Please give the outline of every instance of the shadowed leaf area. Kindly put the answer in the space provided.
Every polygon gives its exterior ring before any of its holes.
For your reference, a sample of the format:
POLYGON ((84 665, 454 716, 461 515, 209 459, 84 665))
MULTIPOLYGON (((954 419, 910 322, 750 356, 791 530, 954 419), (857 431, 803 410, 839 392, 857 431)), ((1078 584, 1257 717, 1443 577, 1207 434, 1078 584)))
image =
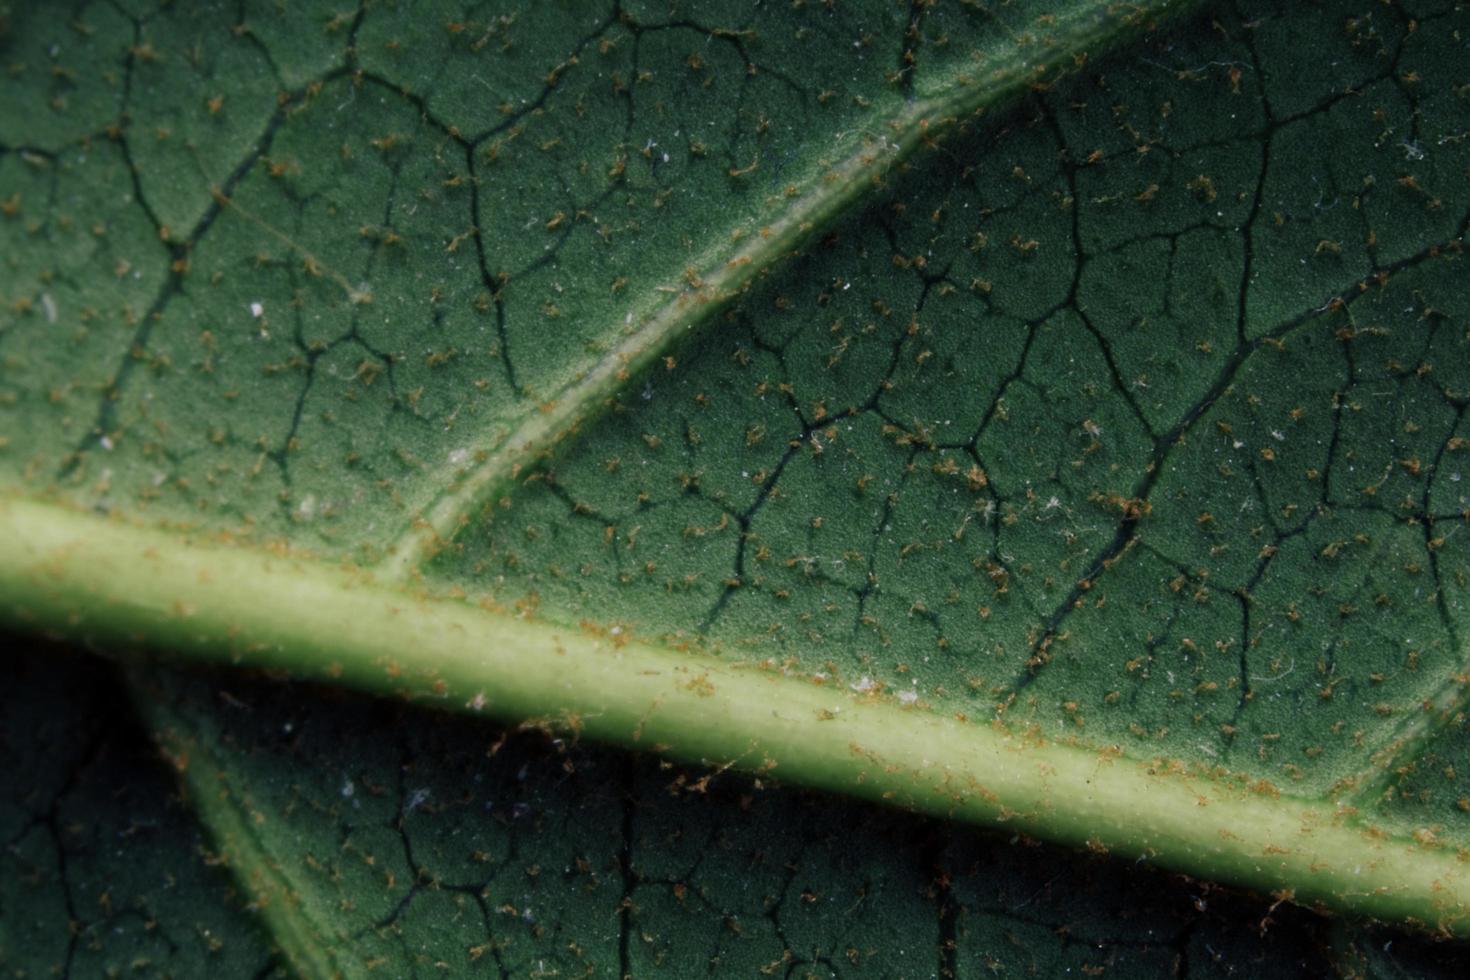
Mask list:
MULTIPOLYGON (((171 762, 220 771, 220 786, 239 794, 255 830, 291 869, 294 914, 312 920, 343 971, 397 976, 480 975, 984 976, 999 972, 1050 977, 1080 970, 1129 976, 1330 975, 1380 961, 1410 973, 1453 976, 1454 947, 1379 930, 1354 931, 1308 912, 1181 878, 897 813, 581 744, 540 732, 509 730, 307 687, 288 687, 234 675, 145 681, 171 762)), ((110 670, 53 647, 38 647, 16 656, 14 692, 26 707, 9 714, 2 751, 21 776, 3 798, 7 847, 4 962, 16 975, 277 976, 269 942, 218 865, 231 859, 232 841, 217 848, 200 841, 168 767, 111 698, 119 681, 110 670)))
MULTIPOLYGON (((1470 738, 1461 691, 1470 666, 1470 9, 1445 2, 1075 4, 872 0, 860 3, 215 4, 0 5, 0 507, 26 505, 371 574, 413 603, 458 601, 563 632, 537 652, 539 669, 566 644, 649 645, 834 696, 812 731, 853 704, 1097 754, 1099 794, 1114 763, 1305 808, 1417 857, 1470 858, 1470 738)), ((1032 840, 1025 812, 985 830, 824 796, 750 774, 752 736, 678 764, 585 741, 583 721, 548 700, 521 729, 254 675, 120 666, 22 638, 0 706, 0 961, 9 976, 993 976, 1458 976, 1466 927, 1464 887, 1433 882, 1406 931, 1353 920, 1354 898, 1333 893, 1336 919, 1298 908, 1292 871, 1263 876, 1213 828, 1176 877, 1105 853, 1151 856, 1151 830, 1078 852, 1032 840), (1267 897, 1228 891, 1210 876, 1274 883, 1267 897)), ((18 629, 100 638, 111 655, 203 645, 252 663, 272 608, 239 614, 220 635, 105 625, 129 592, 54 602, 66 550, 3 565, 0 616, 18 629)), ((377 689, 481 710, 407 650, 379 664, 377 689)), ((1393 862, 1372 858, 1364 890, 1393 886, 1393 862)), ((340 675, 329 644, 300 675, 340 675)), ((705 680, 717 731, 721 690, 705 680)))

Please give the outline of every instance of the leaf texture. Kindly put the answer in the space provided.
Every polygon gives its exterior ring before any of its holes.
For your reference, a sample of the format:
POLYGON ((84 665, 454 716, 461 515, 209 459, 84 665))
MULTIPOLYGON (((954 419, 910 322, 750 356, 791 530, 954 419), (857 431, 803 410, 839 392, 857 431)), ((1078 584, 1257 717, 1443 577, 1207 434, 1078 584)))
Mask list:
MULTIPOLYGON (((1166 911, 1103 859, 1027 858, 917 818, 886 816, 847 852, 834 831, 869 811, 741 781, 729 768, 987 822, 1335 908, 1461 935, 1469 928, 1463 684, 1469 653, 1470 298, 1462 255, 1470 213, 1470 113, 1463 4, 1216 4, 1187 19, 1181 5, 883 3, 846 5, 548 4, 467 10, 372 2, 353 11, 84 3, 67 19, 34 5, 0 10, 0 46, 17 94, 0 100, 0 529, 4 615, 16 624, 122 647, 240 662, 518 720, 549 732, 475 762, 489 728, 310 692, 275 698, 256 682, 130 670, 128 684, 266 934, 240 925, 239 969, 321 976, 493 968, 506 975, 768 972, 958 976, 1010 966, 1173 971, 1258 956, 1356 976, 1444 958, 1425 946, 1395 966, 1358 927, 1314 924, 1316 952, 1232 933, 1211 913, 1166 911), (1009 959, 998 943, 1077 919, 1061 890, 1129 897, 1044 953, 1009 959), (696 770, 574 745, 583 734, 672 754, 696 770), (403 733, 377 737, 374 711, 403 733)), ((18 795, 9 878, 23 879, 45 825, 68 876, 55 808, 77 794, 34 777, 40 796, 18 795)))

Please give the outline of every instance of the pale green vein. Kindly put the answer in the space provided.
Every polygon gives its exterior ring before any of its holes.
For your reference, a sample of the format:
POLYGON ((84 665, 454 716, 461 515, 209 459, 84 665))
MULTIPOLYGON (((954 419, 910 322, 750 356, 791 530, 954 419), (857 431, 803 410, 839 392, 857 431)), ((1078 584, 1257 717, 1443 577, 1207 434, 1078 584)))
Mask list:
MULTIPOLYGON (((773 773, 785 780, 978 823, 1005 825, 1034 835, 1276 893, 1284 898, 1470 936, 1470 864, 1428 832, 1406 833, 1371 826, 1356 810, 1326 800, 1294 798, 1249 777, 1194 770, 1181 761, 1129 758, 1119 751, 1051 741, 992 722, 963 721, 910 708, 885 695, 821 686, 782 673, 526 620, 455 598, 415 594, 356 570, 297 555, 200 541, 33 501, 0 502, 0 595, 6 596, 5 617, 114 645, 145 636, 155 650, 174 650, 204 659, 276 669, 454 709, 561 725, 603 740, 659 750, 681 759, 773 773)), ((288 895, 292 869, 279 863, 264 839, 237 852, 244 877, 280 873, 288 895)), ((218 833, 230 831, 242 811, 206 785, 199 802, 218 833)), ((202 758, 200 778, 215 770, 202 758)))
POLYGON ((550 451, 598 413, 622 385, 691 334, 768 269, 862 199, 899 163, 955 126, 1083 64, 1092 53, 1193 5, 1194 0, 1147 0, 1122 6, 1107 0, 1088 0, 1035 24, 1033 32, 1010 37, 1003 54, 974 64, 933 86, 934 94, 908 104, 900 113, 876 118, 840 143, 848 148, 834 161, 820 161, 812 173, 792 184, 795 192, 767 224, 756 228, 731 229, 686 269, 670 270, 669 292, 648 300, 628 315, 630 325, 611 349, 488 450, 472 468, 461 472, 388 551, 382 573, 397 579, 407 578, 467 524, 479 508, 503 492, 529 462, 550 451))
POLYGON ((1470 650, 1460 649, 1458 660, 1431 694, 1422 699, 1416 712, 1403 722, 1381 748, 1372 754, 1366 766, 1339 780, 1333 787, 1333 793, 1347 805, 1370 807, 1380 802, 1395 782, 1451 725, 1462 718, 1470 701, 1470 692, 1465 685, 1470 669, 1470 650))
POLYGON ((145 668, 136 668, 129 674, 137 695, 133 698, 163 751, 177 769, 188 790, 192 806, 213 837, 220 861, 229 867, 250 898, 250 902, 297 975, 308 980, 332 980, 346 975, 339 952, 340 939, 318 922, 317 911, 304 902, 291 872, 272 851, 270 833, 262 817, 240 796, 228 776, 228 760, 220 757, 184 714, 172 710, 163 698, 151 689, 145 668))

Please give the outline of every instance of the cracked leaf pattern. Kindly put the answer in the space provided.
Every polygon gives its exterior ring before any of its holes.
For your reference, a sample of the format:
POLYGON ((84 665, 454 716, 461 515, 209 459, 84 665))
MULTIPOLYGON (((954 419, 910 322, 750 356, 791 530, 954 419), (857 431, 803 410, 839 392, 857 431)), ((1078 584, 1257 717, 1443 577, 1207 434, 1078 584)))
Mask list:
MULTIPOLYGON (((888 122, 1007 52, 1041 50, 1057 6, 1039 3, 567 3, 435 5, 155 4, 0 5, 0 55, 21 98, 0 98, 0 484, 19 492, 372 564, 532 419, 557 416, 581 383, 660 316, 681 334, 483 499, 421 570, 425 586, 478 594, 552 622, 627 632, 929 711, 1249 779, 1262 793, 1335 800, 1429 846, 1463 847, 1470 830, 1463 698, 1470 637, 1470 303, 1463 244, 1470 222, 1470 15, 1462 2, 1224 3, 1103 63, 1077 64, 1003 111, 974 114, 872 185, 816 238, 766 254, 728 290, 708 272, 739 265, 795 204, 821 198, 842 162, 889 145, 888 122)), ((215 803, 257 830, 212 830, 255 905, 286 902, 337 975, 853 975, 1377 973, 1451 971, 1458 953, 1154 874, 668 763, 337 696, 156 675, 139 699, 171 760, 219 789, 215 803)), ((0 961, 74 977, 109 967, 162 975, 272 976, 283 969, 175 807, 138 798, 170 777, 105 739, 95 684, 30 664, 7 707, 0 961), (168 880, 107 885, 110 835, 167 867, 168 880)))
MULTIPOLYGON (((627 976, 960 977, 1010 972, 1141 976, 1326 975, 1376 953, 1384 937, 1370 930, 1335 936, 1326 919, 1155 872, 1119 870, 1106 859, 1062 855, 1029 841, 958 832, 939 822, 802 793, 717 770, 689 770, 528 729, 507 732, 473 719, 436 717, 392 704, 290 689, 231 676, 214 680, 155 678, 156 720, 168 751, 221 771, 217 789, 251 814, 306 916, 328 912, 341 975, 627 976)), ((1395 962, 1435 972, 1453 968, 1453 949, 1403 938, 1395 962)))
MULTIPOLYGON (((21 100, 0 123, 0 165, 8 172, 7 235, 6 408, 28 422, 7 447, 6 472, 95 504, 199 515, 242 532, 289 534, 371 557, 442 490, 445 473, 464 469, 576 379, 661 298, 692 290, 710 244, 759 237, 796 194, 928 82, 903 56, 932 32, 943 36, 931 73, 1011 42, 986 12, 948 12, 923 31, 904 6, 880 2, 839 17, 815 8, 786 15, 744 5, 549 5, 428 12, 414 4, 375 4, 352 12, 278 17, 271 5, 194 5, 185 13, 96 4, 82 5, 69 23, 30 8, 16 12, 14 74, 52 93, 39 123, 21 100), (39 364, 34 352, 58 322, 68 325, 66 364, 39 364), (813 143, 806 122, 816 117, 832 139, 813 143)), ((1008 10, 999 25, 1025 24, 1031 14, 1008 10)))
MULTIPOLYGON (((1463 538, 1470 352, 1462 244, 1470 210, 1461 140, 1418 100, 1442 37, 1462 30, 1462 9, 1297 21, 1274 9, 1218 12, 1210 30, 1166 40, 1130 61, 1031 98, 1004 125, 953 141, 725 315, 728 325, 691 359, 627 392, 611 416, 502 504, 444 567, 461 580, 494 581, 507 601, 532 602, 548 616, 625 616, 635 628, 946 710, 1017 721, 1143 755, 1171 754, 1258 775, 1284 791, 1375 801, 1453 715, 1465 665, 1470 555, 1463 538), (1343 68, 1312 95, 1272 66, 1302 39, 1343 68)), ((1454 776, 1417 820, 1461 823, 1454 776)))
POLYGON ((154 747, 110 690, 111 672, 72 652, 14 637, 7 667, 7 705, 0 722, 0 922, 0 961, 7 977, 181 976, 215 975, 263 980, 286 976, 231 879, 217 861, 203 830, 180 804, 175 776, 160 764, 154 747))

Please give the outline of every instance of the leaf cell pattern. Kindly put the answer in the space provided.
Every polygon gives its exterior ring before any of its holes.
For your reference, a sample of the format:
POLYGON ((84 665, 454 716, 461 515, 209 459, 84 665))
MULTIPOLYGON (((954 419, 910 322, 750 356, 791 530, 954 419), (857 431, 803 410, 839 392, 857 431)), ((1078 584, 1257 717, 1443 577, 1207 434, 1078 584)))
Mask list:
MULTIPOLYGON (((1333 798, 1434 845, 1469 833, 1461 688, 1469 654, 1470 300, 1463 269, 1470 196, 1464 4, 1223 3, 1114 59, 1067 67, 1005 111, 976 114, 866 190, 859 207, 792 254, 773 255, 734 295, 706 296, 700 272, 820 190, 833 162, 889 139, 882 122, 1054 29, 1048 5, 637 3, 425 6, 382 1, 326 14, 296 5, 115 3, 0 10, 0 54, 22 99, 0 99, 0 477, 19 492, 372 563, 436 500, 660 310, 689 310, 688 336, 480 509, 423 574, 426 586, 479 593, 555 622, 617 628, 901 704, 1257 779, 1261 792, 1333 798)), ((356 702, 282 698, 245 680, 216 690, 157 674, 155 718, 176 758, 213 759, 225 801, 269 826, 255 846, 304 904, 323 944, 358 966, 531 975, 711 974, 964 976, 1008 968, 1200 975, 1242 968, 1337 974, 1436 967, 1454 955, 1274 908, 1295 930, 1240 931, 1251 901, 1032 849, 706 772, 356 702)), ((64 766, 29 773, 45 732, 14 716, 4 749, 35 791, 5 800, 4 946, 63 976, 131 959, 132 969, 270 976, 282 968, 195 850, 164 847, 182 818, 135 797, 164 778, 80 722, 56 739, 64 766), (90 907, 108 837, 146 839, 190 893, 220 897, 196 910, 153 882, 90 907), (118 829, 74 828, 69 814, 120 792, 139 817, 118 829), (73 924, 65 936, 21 921, 29 905, 73 924)))

